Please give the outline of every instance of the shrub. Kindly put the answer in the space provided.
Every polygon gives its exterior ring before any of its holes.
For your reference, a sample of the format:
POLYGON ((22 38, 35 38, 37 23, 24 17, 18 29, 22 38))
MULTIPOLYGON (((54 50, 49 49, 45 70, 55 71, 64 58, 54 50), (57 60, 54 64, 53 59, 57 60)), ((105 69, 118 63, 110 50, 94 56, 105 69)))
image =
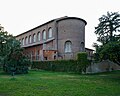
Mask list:
POLYGON ((83 68, 82 69, 83 65, 79 64, 81 63, 76 60, 71 60, 69 61, 65 60, 61 60, 59 61, 43 61, 45 62, 41 61, 33 61, 33 63, 31 67, 31 69, 38 69, 50 71, 59 72, 69 72, 82 73, 80 72, 84 71, 85 67, 83 68))
POLYGON ((27 73, 28 69, 29 60, 27 59, 24 53, 23 47, 22 49, 19 41, 15 39, 15 37, 11 35, 6 32, 4 32, 0 31, 0 67, 2 67, 4 72, 9 73, 27 73))
POLYGON ((33 61, 33 63, 31 67, 33 69, 37 69, 35 68, 40 69, 51 71, 67 72, 75 72, 75 71, 77 67, 77 61, 75 60, 59 60, 55 61, 33 61))
POLYGON ((31 67, 31 69, 40 69, 50 71, 67 72, 70 72, 81 73, 83 70, 85 73, 86 69, 85 71, 86 67, 90 64, 89 63, 87 59, 87 53, 83 52, 82 53, 78 53, 77 58, 77 60, 63 60, 49 61, 33 61, 31 67))
POLYGON ((81 69, 79 70, 83 70, 81 71, 86 72, 86 67, 90 64, 87 58, 87 53, 85 52, 81 52, 77 54, 77 61, 79 62, 80 66, 81 69))
POLYGON ((23 74, 28 73, 28 68, 31 62, 30 63, 30 59, 29 61, 25 56, 20 57, 22 58, 16 59, 10 58, 12 59, 6 58, 5 60, 7 61, 4 61, 4 63, 3 68, 4 72, 11 74, 14 74, 12 73, 17 74, 23 74))

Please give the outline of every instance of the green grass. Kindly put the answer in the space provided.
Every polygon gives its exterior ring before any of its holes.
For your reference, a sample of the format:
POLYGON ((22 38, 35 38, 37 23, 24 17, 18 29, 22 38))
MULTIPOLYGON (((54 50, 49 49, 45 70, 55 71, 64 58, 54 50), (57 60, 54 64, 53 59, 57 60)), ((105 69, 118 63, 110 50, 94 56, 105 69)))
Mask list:
POLYGON ((120 71, 116 71, 114 72, 97 74, 89 75, 70 74, 68 73, 57 72, 39 71, 30 71, 29 74, 19 75, 18 75, 13 78, 12 76, 1 73, 0 74, 0 96, 120 96, 120 71))

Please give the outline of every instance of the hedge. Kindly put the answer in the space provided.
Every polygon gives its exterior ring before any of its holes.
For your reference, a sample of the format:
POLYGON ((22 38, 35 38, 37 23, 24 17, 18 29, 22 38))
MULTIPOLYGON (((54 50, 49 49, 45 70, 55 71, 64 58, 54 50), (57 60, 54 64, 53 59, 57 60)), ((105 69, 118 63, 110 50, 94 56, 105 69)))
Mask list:
POLYGON ((74 65, 76 65, 76 61, 70 60, 71 61, 61 60, 59 61, 33 61, 31 68, 33 69, 38 68, 36 69, 41 69, 51 71, 58 71, 62 72, 74 70, 74 65))
POLYGON ((49 61, 33 61, 31 68, 34 69, 40 69, 50 71, 65 72, 71 72, 82 73, 80 72, 85 71, 86 67, 89 65, 86 55, 87 57, 86 53, 78 53, 78 55, 79 59, 75 60, 63 60, 49 61))

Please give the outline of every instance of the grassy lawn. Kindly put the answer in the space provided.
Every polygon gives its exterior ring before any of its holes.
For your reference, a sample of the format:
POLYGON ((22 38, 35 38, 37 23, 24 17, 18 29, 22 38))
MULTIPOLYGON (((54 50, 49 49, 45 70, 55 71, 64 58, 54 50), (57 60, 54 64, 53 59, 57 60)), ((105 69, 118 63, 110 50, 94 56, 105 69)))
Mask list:
POLYGON ((18 75, 13 78, 14 77, 1 73, 0 74, 0 96, 120 96, 120 71, 111 72, 109 73, 105 73, 90 75, 86 75, 72 74, 57 72, 39 71, 30 71, 29 74, 22 75, 18 75))

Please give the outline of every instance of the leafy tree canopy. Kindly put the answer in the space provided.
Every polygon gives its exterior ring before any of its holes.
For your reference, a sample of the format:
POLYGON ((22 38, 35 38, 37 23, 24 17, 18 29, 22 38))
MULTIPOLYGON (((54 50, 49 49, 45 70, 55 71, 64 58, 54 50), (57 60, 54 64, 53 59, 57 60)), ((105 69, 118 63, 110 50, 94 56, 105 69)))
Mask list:
POLYGON ((20 43, 19 41, 15 39, 15 37, 9 34, 7 33, 9 32, 0 31, 0 63, 2 67, 3 65, 3 70, 8 73, 12 73, 11 72, 13 68, 15 72, 18 73, 23 73, 23 71, 25 71, 24 69, 26 68, 26 72, 27 72, 27 68, 29 63, 30 63, 29 61, 25 56, 23 50, 24 49, 20 47, 20 43))
POLYGON ((99 23, 97 27, 95 27, 95 34, 99 35, 98 36, 97 42, 98 41, 102 43, 102 45, 98 45, 97 43, 94 43, 94 48, 95 46, 96 50, 95 56, 97 60, 103 60, 108 59, 120 65, 120 32, 119 34, 120 30, 120 14, 117 12, 107 12, 107 15, 103 15, 100 19, 99 17, 99 23))
POLYGON ((120 32, 120 14, 117 12, 112 12, 114 13, 110 12, 107 12, 107 15, 103 15, 103 16, 99 18, 99 23, 97 27, 95 27, 95 34, 99 35, 98 36, 98 37, 97 41, 102 42, 100 43, 105 44, 112 41, 118 41, 119 40, 120 42, 120 34, 117 32, 120 32))
POLYGON ((110 42, 108 43, 103 46, 104 45, 100 46, 99 47, 97 50, 96 55, 98 60, 105 60, 108 59, 120 65, 120 42, 110 42), (99 56, 99 59, 98 58, 99 56))

